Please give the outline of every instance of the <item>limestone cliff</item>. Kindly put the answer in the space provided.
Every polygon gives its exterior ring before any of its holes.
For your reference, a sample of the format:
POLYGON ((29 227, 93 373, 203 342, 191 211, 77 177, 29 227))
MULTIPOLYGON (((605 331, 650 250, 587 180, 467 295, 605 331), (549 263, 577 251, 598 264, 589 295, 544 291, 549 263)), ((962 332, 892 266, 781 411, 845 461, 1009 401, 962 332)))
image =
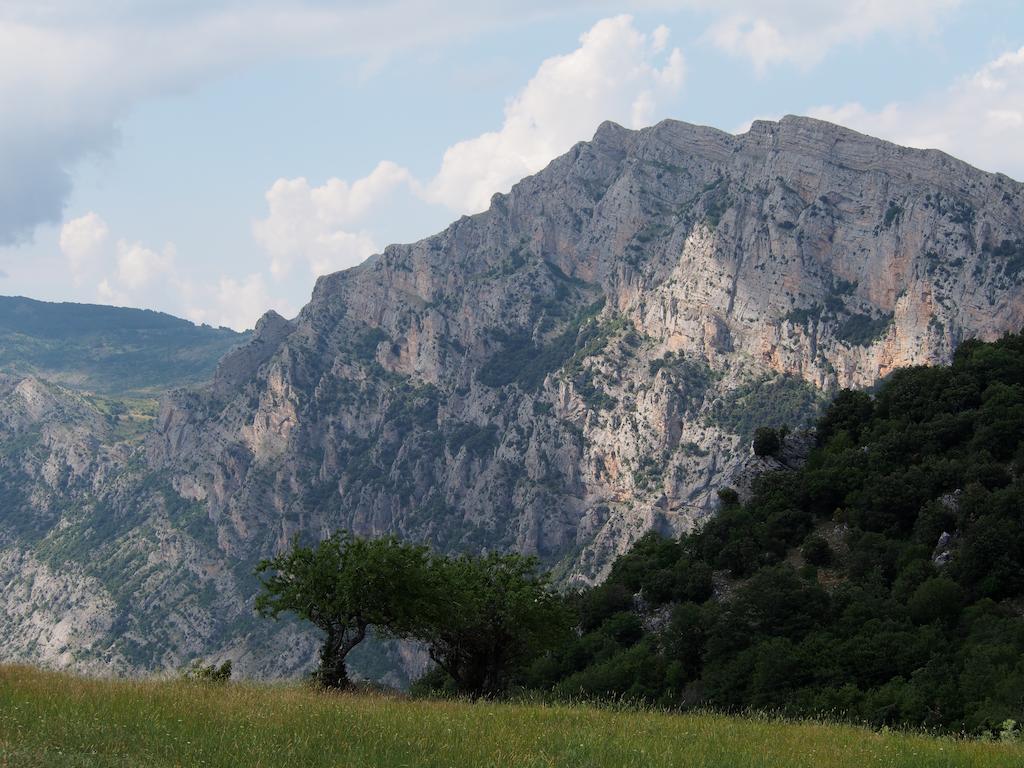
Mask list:
MULTIPOLYGON (((964 337, 990 339, 1024 324, 1024 186, 1004 176, 985 173, 938 152, 902 148, 820 121, 789 116, 777 123, 757 122, 742 136, 672 121, 634 132, 607 122, 587 141, 493 200, 490 208, 416 244, 391 246, 358 267, 318 279, 311 301, 292 322, 268 314, 246 346, 224 358, 211 387, 173 392, 164 399, 154 427, 133 449, 122 474, 95 481, 96 500, 80 495, 79 519, 87 526, 101 503, 118 521, 94 550, 106 559, 143 551, 152 575, 94 596, 122 606, 129 593, 147 608, 98 633, 80 658, 116 651, 136 666, 169 666, 199 652, 234 656, 250 672, 290 671, 308 659, 309 641, 248 620, 252 565, 299 534, 313 537, 343 527, 365 535, 392 532, 448 550, 511 548, 538 554, 567 584, 600 580, 614 557, 648 528, 679 533, 713 509, 716 489, 744 475, 752 430, 762 424, 800 426, 836 387, 866 387, 896 367, 945 361, 964 337), (155 625, 161 641, 157 652, 145 631, 155 625)), ((71 534, 58 512, 34 543, 10 532, 8 552, 51 553, 71 534)), ((3 642, 23 649, 31 630, 3 642)))

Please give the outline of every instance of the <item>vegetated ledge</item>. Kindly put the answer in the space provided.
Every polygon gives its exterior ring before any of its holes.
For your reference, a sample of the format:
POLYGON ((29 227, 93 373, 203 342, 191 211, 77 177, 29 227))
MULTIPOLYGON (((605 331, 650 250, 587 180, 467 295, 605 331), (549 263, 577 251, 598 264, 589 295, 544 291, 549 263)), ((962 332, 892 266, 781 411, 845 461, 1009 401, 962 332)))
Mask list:
POLYGON ((859 768, 870 765, 922 768, 957 765, 992 768, 1024 764, 1024 744, 989 741, 971 741, 810 721, 784 721, 765 716, 733 717, 703 713, 679 714, 630 708, 409 699, 393 693, 328 694, 298 685, 206 684, 180 681, 98 680, 16 666, 0 666, 0 765, 115 766, 339 766, 615 766, 733 768, 859 768))

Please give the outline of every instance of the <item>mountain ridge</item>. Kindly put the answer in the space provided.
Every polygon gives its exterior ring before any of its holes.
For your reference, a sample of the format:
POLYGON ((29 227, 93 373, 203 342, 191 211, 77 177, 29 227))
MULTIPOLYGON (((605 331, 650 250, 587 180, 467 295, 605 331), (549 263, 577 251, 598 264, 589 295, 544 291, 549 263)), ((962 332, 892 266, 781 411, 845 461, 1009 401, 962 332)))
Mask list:
MULTIPOLYGON (((777 123, 758 121, 740 136, 672 121, 635 132, 610 123, 507 193, 493 196, 491 207, 414 244, 389 246, 357 267, 317 279, 310 301, 293 320, 266 314, 246 344, 223 359, 209 387, 173 391, 163 399, 156 422, 118 479, 56 490, 42 471, 45 455, 7 459, 28 477, 17 481, 59 524, 43 532, 40 545, 9 529, 4 551, 47 554, 54 566, 89 568, 112 602, 143 596, 142 610, 108 611, 109 626, 78 647, 79 662, 109 656, 129 668, 166 668, 196 655, 230 656, 249 674, 288 674, 308 663, 314 645, 293 629, 254 625, 247 610, 253 564, 299 535, 316 537, 342 527, 364 535, 393 533, 447 550, 514 549, 538 555, 567 584, 593 583, 646 530, 680 534, 715 509, 718 489, 747 473, 754 427, 809 424, 829 392, 845 386, 865 387, 900 366, 946 362, 964 338, 990 339, 1024 326, 1024 186, 929 151, 903 148, 809 118, 785 118, 777 123), (52 554, 95 528, 101 507, 113 522, 97 545, 113 566, 107 570, 52 554), (55 511, 46 498, 75 499, 74 511, 55 511)), ((27 654, 27 640, 8 646, 27 654)))
POLYGON ((23 297, 0 296, 0 371, 25 375, 35 375, 82 390, 91 390, 104 395, 145 397, 158 395, 170 387, 200 384, 212 374, 218 359, 250 336, 248 332, 239 333, 227 328, 212 328, 154 310, 68 302, 45 302, 23 297))

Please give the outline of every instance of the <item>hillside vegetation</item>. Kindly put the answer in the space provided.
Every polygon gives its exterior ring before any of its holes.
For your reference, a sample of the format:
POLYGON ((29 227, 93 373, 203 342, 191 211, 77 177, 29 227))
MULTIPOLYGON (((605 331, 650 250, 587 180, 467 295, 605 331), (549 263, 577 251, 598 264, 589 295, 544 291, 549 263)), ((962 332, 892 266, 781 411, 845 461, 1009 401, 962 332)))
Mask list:
POLYGON ((153 395, 178 386, 203 382, 211 378, 218 360, 226 353, 249 337, 229 329, 195 325, 188 321, 155 311, 83 304, 42 302, 20 297, 0 297, 0 372, 21 375, 34 375, 65 385, 106 395, 137 396, 153 395))
MULTIPOLYGON (((821 714, 875 724, 990 732, 1024 721, 1024 335, 1009 335, 994 343, 964 342, 950 367, 917 367, 897 371, 873 393, 842 391, 819 422, 817 447, 800 470, 763 474, 746 504, 730 489, 722 489, 722 510, 696 532, 676 540, 650 534, 614 564, 608 581, 578 597, 579 635, 568 647, 539 661, 523 676, 526 685, 568 696, 623 697, 667 706, 708 707, 729 711, 758 708, 800 716, 821 714)), ((754 450, 774 450, 780 439, 759 431, 754 450)))
POLYGON ((1024 762, 1024 748, 1016 744, 961 741, 819 723, 793 723, 702 714, 681 715, 588 707, 422 701, 372 694, 326 694, 295 686, 213 685, 179 682, 118 682, 91 680, 19 667, 0 667, 0 765, 90 768, 186 766, 239 767, 342 766, 472 768, 476 766, 654 768, 861 768, 871 766, 1011 768, 1024 762))

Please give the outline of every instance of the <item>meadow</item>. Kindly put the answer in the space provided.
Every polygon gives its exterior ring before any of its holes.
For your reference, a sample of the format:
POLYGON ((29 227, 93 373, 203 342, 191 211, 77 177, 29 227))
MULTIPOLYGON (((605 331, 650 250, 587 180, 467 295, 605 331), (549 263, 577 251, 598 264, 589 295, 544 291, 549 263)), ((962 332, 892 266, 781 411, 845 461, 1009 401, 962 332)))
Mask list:
POLYGON ((675 714, 603 707, 417 700, 381 693, 326 694, 299 685, 205 684, 180 681, 127 681, 97 680, 17 666, 0 666, 0 766, 80 768, 162 766, 259 766, 263 768, 302 766, 417 768, 541 766, 716 768, 866 768, 874 766, 1011 768, 1024 765, 1024 745, 954 739, 817 722, 795 722, 705 714, 675 714))

